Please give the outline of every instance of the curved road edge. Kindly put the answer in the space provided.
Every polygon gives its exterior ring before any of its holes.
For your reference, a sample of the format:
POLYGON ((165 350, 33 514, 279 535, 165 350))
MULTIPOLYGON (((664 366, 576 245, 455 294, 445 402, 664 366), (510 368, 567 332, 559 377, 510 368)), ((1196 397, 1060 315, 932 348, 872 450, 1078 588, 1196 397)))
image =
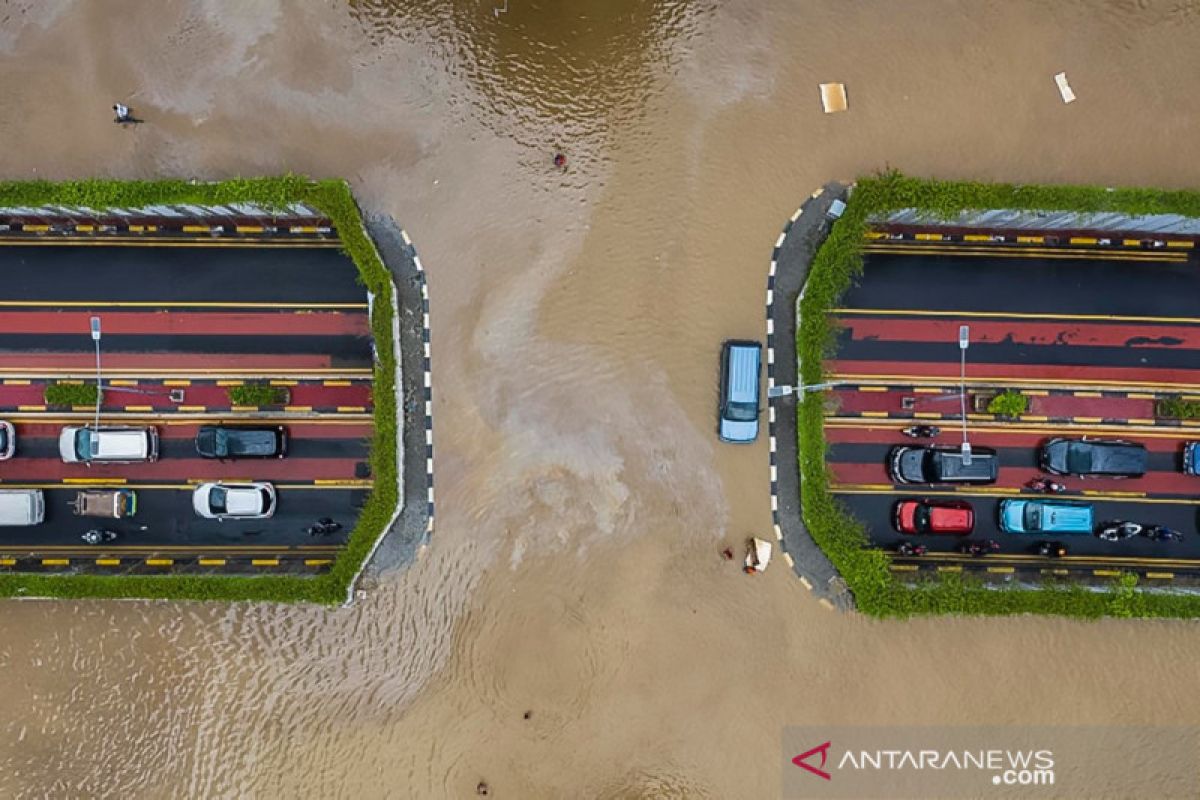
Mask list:
POLYGON ((776 241, 767 280, 766 301, 767 361, 771 501, 775 535, 782 548, 785 558, 803 583, 826 608, 853 609, 853 598, 831 562, 811 537, 804 524, 800 504, 795 394, 770 399, 770 390, 776 386, 796 387, 798 379, 796 336, 799 314, 798 302, 807 278, 810 262, 829 232, 827 213, 834 200, 846 200, 851 187, 837 182, 830 182, 814 192, 792 216, 776 241))
POLYGON ((347 603, 366 588, 372 588, 383 574, 409 566, 430 538, 434 524, 432 384, 429 315, 429 295, 423 265, 409 236, 388 214, 363 214, 366 229, 384 264, 392 274, 396 307, 395 344, 398 348, 397 404, 400 463, 398 467, 400 504, 392 521, 365 560, 359 574, 348 588, 347 603))

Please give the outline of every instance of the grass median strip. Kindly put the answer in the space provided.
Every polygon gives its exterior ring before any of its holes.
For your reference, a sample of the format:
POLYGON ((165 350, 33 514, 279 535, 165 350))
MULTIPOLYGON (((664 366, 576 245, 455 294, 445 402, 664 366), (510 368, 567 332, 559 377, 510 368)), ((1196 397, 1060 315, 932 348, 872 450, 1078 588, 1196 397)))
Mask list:
MULTIPOLYGON (((898 580, 892 573, 889 554, 871 545, 862 523, 851 515, 832 490, 824 436, 825 398, 813 391, 802 395, 797 405, 798 460, 802 512, 807 529, 841 574, 861 611, 879 617, 942 613, 998 615, 1024 613, 1057 614, 1084 618, 1152 616, 1200 617, 1200 595, 1141 592, 1137 573, 1115 569, 1101 570, 1106 586, 1100 591, 1065 581, 1067 570, 1043 570, 1043 588, 990 587, 971 574, 937 570, 915 580, 898 580)), ((976 183, 915 179, 891 172, 859 180, 843 214, 812 259, 799 309, 796 342, 801 384, 812 385, 830 380, 823 363, 835 353, 838 324, 831 312, 854 313, 838 306, 847 289, 862 276, 864 248, 872 220, 895 210, 914 209, 934 219, 951 219, 964 210, 1012 209, 1038 211, 1114 212, 1132 215, 1175 214, 1200 218, 1200 192, 976 183)), ((838 376, 876 385, 896 376, 838 376)), ((1134 502, 1148 502, 1150 498, 1129 498, 1134 502)), ((1042 237, 1025 237, 1039 243, 1042 237)))

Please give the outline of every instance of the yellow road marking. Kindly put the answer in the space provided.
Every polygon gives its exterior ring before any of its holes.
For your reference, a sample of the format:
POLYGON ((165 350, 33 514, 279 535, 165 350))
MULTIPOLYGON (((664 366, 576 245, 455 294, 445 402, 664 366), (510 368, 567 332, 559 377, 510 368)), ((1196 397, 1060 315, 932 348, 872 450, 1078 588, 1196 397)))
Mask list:
MULTIPOLYGON (((294 386, 298 384, 298 381, 289 379, 274 379, 269 382, 271 386, 294 386)), ((347 381, 347 386, 349 383, 347 381)))
POLYGON ((942 234, 921 233, 917 233, 914 238, 919 241, 943 241, 944 239, 942 234))
POLYGON ((937 570, 939 572, 957 573, 962 572, 962 565, 938 565, 937 570))
POLYGON ((1010 574, 1014 572, 1015 568, 1011 566, 988 566, 986 572, 1000 574, 1010 574))
POLYGON ((97 566, 119 566, 121 563, 121 559, 105 558, 98 558, 94 560, 97 566))
POLYGON ((95 226, 90 224, 75 224, 74 229, 78 232, 91 232, 95 230, 95 226))
POLYGON ((1049 417, 1044 415, 1020 415, 1020 419, 1023 421, 1036 422, 1047 422, 1049 419, 1049 417))
POLYGON ((40 563, 44 566, 68 566, 70 563, 70 559, 60 558, 43 558, 40 563))
POLYGON ((18 410, 27 412, 44 411, 47 409, 47 405, 18 405, 18 410))
POLYGON ((6 385, 30 385, 31 381, 27 379, 6 379, 2 382, 6 385))
POLYGON ((1102 397, 1102 393, 1095 391, 1074 391, 1073 396, 1077 397, 1081 397, 1098 398, 1102 397))
POLYGON ((253 405, 231 405, 231 411, 236 412, 255 412, 259 410, 259 406, 253 405))
POLYGON ((991 236, 984 234, 966 234, 961 238, 965 241, 991 242, 991 236))
POLYGON ((216 380, 216 385, 220 387, 236 386, 240 386, 246 383, 242 380, 216 380))
POLYGON ((885 411, 864 411, 860 414, 865 417, 882 418, 886 418, 890 415, 885 411))
POLYGON ((322 382, 324 386, 347 386, 351 385, 349 381, 339 380, 325 380, 322 382))
POLYGON ((892 571, 917 571, 919 566, 912 564, 903 564, 893 563, 889 565, 892 571))
POLYGON ((226 564, 226 559, 222 558, 198 558, 198 564, 202 566, 222 566, 226 564))
POLYGON ((200 405, 180 405, 178 408, 180 412, 188 412, 199 411, 201 412, 206 410, 206 406, 200 405))
POLYGON ((1119 570, 1101 569, 1093 569, 1092 571, 1093 575, 1100 577, 1119 577, 1121 573, 1119 570))
POLYGON ((913 416, 916 418, 929 419, 941 419, 945 416, 939 412, 914 412, 913 416))
POLYGON ((235 227, 236 232, 241 233, 260 233, 264 232, 264 226, 253 226, 239 225, 235 227))
POLYGON ((251 563, 254 566, 279 566, 279 559, 275 558, 269 559, 252 559, 251 563))
POLYGON ((1093 424, 1102 422, 1103 418, 1102 417, 1084 416, 1076 416, 1071 418, 1072 421, 1084 424, 1093 424))
MULTIPOLYGON (((1043 425, 1025 425, 992 421, 988 423, 982 423, 976 427, 992 429, 1005 433, 1030 433, 1039 434, 1059 432, 1065 427, 1078 432, 1091 432, 1107 434, 1120 433, 1146 438, 1178 439, 1188 437, 1181 430, 1168 427, 1159 427, 1149 430, 1141 430, 1129 425, 1076 426, 1070 423, 1058 423, 1043 425)), ((874 421, 865 421, 857 417, 826 417, 825 427, 839 429, 853 429, 857 428, 874 429, 885 428, 898 430, 906 425, 903 419, 893 420, 891 424, 881 424, 874 421)))
POLYGON ((337 413, 362 413, 366 411, 366 408, 362 406, 337 406, 337 413))
POLYGON ((1070 245, 1098 245, 1098 239, 1090 237, 1071 237, 1069 241, 1070 245))
POLYGON ((1022 392, 1031 396, 1049 396, 1049 390, 1038 389, 1027 389, 1022 392))
POLYGON ((940 388, 922 387, 914 387, 913 392, 919 394, 942 394, 943 392, 940 388))
POLYGON ((130 405, 123 407, 123 410, 127 412, 150 412, 154 410, 154 407, 150 405, 130 405))
POLYGON ((15 558, 10 558, 6 557, 4 558, 0 558, 0 566, 11 566, 15 565, 17 561, 15 558))
POLYGON ((1114 498, 1134 498, 1147 496, 1147 492, 1129 491, 1097 490, 1090 490, 1086 489, 1081 492, 1084 496, 1090 496, 1114 498))
POLYGON ((1129 425, 1148 425, 1153 426, 1156 422, 1156 420, 1149 418, 1128 418, 1125 422, 1129 425))
POLYGON ((268 245, 273 248, 337 248, 341 246, 340 241, 330 239, 290 240, 268 238, 258 239, 243 238, 239 239, 230 239, 209 238, 192 240, 172 238, 136 239, 109 237, 90 239, 66 236, 47 239, 25 238, 0 238, 0 245, 31 246, 45 245, 62 246, 87 246, 160 247, 256 248, 268 245))
POLYGON ((1166 246, 1170 248, 1175 248, 1190 249, 1194 248, 1195 244, 1193 241, 1167 241, 1166 246))
POLYGON ((978 318, 999 318, 1088 321, 1166 323, 1184 325, 1200 325, 1200 318, 1190 317, 1174 317, 1138 315, 1074 314, 1060 314, 1044 312, 1022 312, 934 310, 918 309, 867 309, 839 307, 830 309, 830 314, 843 315, 915 316, 978 318))
POLYGON ((51 229, 51 225, 41 224, 23 224, 20 228, 24 231, 35 232, 46 232, 51 229))
POLYGON ((1165 579, 1169 580, 1174 578, 1174 572, 1146 572, 1145 577, 1149 579, 1165 579))
POLYGON ((328 565, 333 563, 333 559, 305 559, 304 563, 307 566, 323 566, 328 565))
MULTIPOLYGON (((972 491, 987 495, 1013 495, 1020 494, 1021 490, 1017 487, 985 487, 975 487, 972 491)), ((964 489, 959 492, 968 491, 964 489)))
MULTIPOLYGON (((124 379, 113 379, 108 381, 109 384, 115 386, 137 386, 139 381, 124 379)), ((82 381, 77 382, 82 384, 82 381)))
POLYGON ((151 566, 170 566, 174 564, 174 559, 154 558, 147 558, 144 564, 151 566))
POLYGON ((1186 254, 1161 250, 1144 250, 1135 252, 1092 250, 1073 250, 1055 247, 1043 248, 1023 248, 966 246, 949 243, 938 245, 917 245, 887 242, 871 242, 862 247, 864 253, 905 254, 973 257, 1019 258, 1029 259, 1116 260, 1130 262, 1186 262, 1186 254))
POLYGON ((286 412, 308 412, 312 411, 312 406, 289 406, 291 405, 283 407, 286 412))
POLYGON ((1047 573, 1061 576, 1070 574, 1070 570, 1061 568, 1054 568, 1052 569, 1046 569, 1040 570, 1044 573, 1047 573))
POLYGON ((374 482, 370 479, 315 479, 312 484, 317 487, 348 487, 371 486, 374 482))
POLYGON ((192 380, 171 379, 162 381, 164 386, 175 387, 186 387, 192 385, 192 380))
POLYGON ((1045 240, 1045 236, 1017 236, 1017 243, 1030 244, 1042 244, 1045 240))
POLYGON ((74 484, 102 485, 113 484, 123 485, 127 483, 127 478, 63 478, 61 483, 69 485, 74 484))

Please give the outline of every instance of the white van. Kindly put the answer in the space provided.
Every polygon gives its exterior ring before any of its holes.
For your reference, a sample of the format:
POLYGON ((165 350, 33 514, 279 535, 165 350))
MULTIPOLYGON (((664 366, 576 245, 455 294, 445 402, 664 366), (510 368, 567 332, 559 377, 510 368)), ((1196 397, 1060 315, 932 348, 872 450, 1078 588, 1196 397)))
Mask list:
POLYGON ((125 463, 155 461, 158 456, 158 433, 154 427, 102 427, 98 429, 72 426, 63 428, 59 440, 60 456, 65 463, 125 463))
POLYGON ((0 491, 0 526, 27 526, 40 524, 44 521, 45 507, 43 490, 33 489, 7 489, 0 491))

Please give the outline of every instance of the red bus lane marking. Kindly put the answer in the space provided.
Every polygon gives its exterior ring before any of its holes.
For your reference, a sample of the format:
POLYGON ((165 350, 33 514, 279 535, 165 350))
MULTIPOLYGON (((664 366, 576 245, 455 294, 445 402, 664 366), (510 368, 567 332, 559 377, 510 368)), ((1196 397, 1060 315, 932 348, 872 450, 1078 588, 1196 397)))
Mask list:
MULTIPOLYGON (((1157 385, 1170 384, 1182 391, 1200 389, 1200 369, 1146 368, 1061 365, 1037 363, 1015 364, 972 362, 968 353, 967 370, 968 389, 972 381, 1009 380, 1053 387, 1056 381, 1082 386, 1101 386, 1107 384, 1119 384, 1123 389, 1144 391, 1157 385)), ((934 380, 958 383, 960 367, 957 348, 952 341, 947 346, 947 361, 888 361, 835 359, 825 363, 826 379, 831 381, 846 380, 866 384, 873 380, 934 380)))
MULTIPOLYGON (((366 336, 370 334, 368 315, 365 311, 308 311, 302 312, 269 310, 261 312, 170 311, 157 309, 146 311, 103 311, 103 332, 107 335, 235 335, 258 336, 281 335, 309 335, 318 336, 341 335, 366 336)), ((0 311, 0 329, 7 334, 59 334, 77 331, 87 332, 92 311, 57 311, 0 311)))
POLYGON ((967 314, 958 319, 914 319, 846 317, 837 317, 838 326, 849 331, 854 340, 929 342, 956 342, 960 324, 970 324, 971 344, 1008 344, 1166 348, 1185 349, 1200 349, 1200 325, 1138 324, 1116 322, 1038 321, 1040 322, 979 320, 967 314))

